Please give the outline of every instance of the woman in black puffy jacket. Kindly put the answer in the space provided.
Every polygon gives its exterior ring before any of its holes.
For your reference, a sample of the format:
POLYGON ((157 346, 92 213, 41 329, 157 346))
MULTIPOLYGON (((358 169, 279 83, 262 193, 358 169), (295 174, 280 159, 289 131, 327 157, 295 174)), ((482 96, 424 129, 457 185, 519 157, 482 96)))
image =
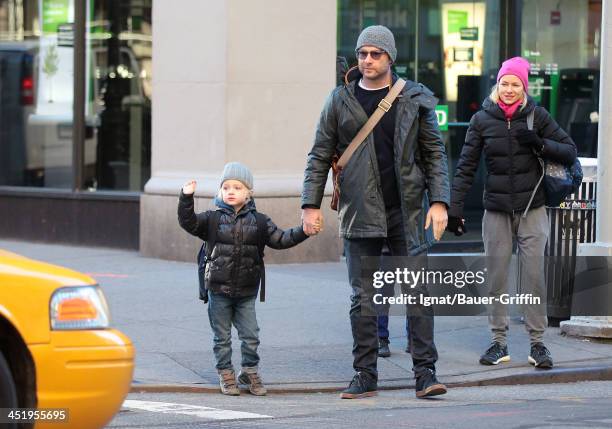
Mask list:
POLYGON ((453 181, 447 230, 459 235, 465 232, 463 213, 465 197, 471 186, 483 153, 487 172, 483 200, 485 211, 482 223, 483 239, 487 260, 490 295, 494 299, 489 319, 493 342, 480 359, 482 365, 496 365, 510 360, 506 339, 508 327, 507 305, 504 297, 509 291, 508 281, 513 241, 517 242, 521 268, 522 293, 532 293, 534 299, 524 306, 525 323, 531 345, 528 362, 539 368, 550 368, 554 365, 550 353, 543 343, 543 335, 547 325, 544 256, 548 233, 548 219, 545 207, 545 194, 541 184, 537 189, 530 204, 530 200, 542 174, 539 157, 571 166, 576 158, 576 146, 545 109, 539 106, 527 95, 529 64, 524 58, 516 57, 503 62, 497 77, 497 83, 479 111, 472 117, 453 181), (527 118, 534 111, 533 130, 528 129, 527 118))

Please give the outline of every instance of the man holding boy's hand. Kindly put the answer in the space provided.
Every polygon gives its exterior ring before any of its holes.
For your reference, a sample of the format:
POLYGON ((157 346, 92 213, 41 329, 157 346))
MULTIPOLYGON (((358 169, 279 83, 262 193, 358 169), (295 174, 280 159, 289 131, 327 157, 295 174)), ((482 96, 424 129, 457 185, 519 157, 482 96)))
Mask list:
MULTIPOLYGON (((344 84, 333 90, 326 102, 320 117, 313 146, 308 156, 302 195, 302 212, 303 226, 306 233, 317 233, 324 227, 320 207, 328 174, 334 155, 342 155, 369 117, 376 111, 384 110, 383 116, 367 137, 357 148, 341 171, 339 176, 340 196, 338 204, 340 234, 343 239, 349 279, 353 292, 351 299, 350 318, 354 343, 353 350, 355 376, 341 397, 349 399, 372 396, 377 394, 377 353, 378 349, 377 318, 372 312, 369 294, 372 289, 372 277, 362 265, 362 257, 380 257, 385 241, 393 256, 423 255, 433 240, 426 230, 432 225, 434 239, 440 240, 447 223, 447 208, 450 202, 447 157, 434 110, 437 100, 429 90, 419 83, 407 81, 392 105, 386 98, 398 78, 391 69, 397 54, 394 37, 390 30, 382 26, 371 26, 362 31, 356 43, 357 68, 348 71, 344 84)), ((412 307, 409 316, 409 332, 416 382, 416 397, 425 397, 446 393, 446 387, 437 381, 435 373, 437 354, 433 339, 433 311, 417 305, 412 307)))

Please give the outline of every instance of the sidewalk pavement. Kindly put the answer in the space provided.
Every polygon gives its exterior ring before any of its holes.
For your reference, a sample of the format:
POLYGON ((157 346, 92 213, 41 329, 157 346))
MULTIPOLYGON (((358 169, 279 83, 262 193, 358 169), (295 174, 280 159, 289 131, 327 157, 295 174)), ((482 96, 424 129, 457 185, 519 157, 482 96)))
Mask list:
MULTIPOLYGON (((0 247, 33 258, 65 266, 89 274, 99 282, 109 302, 112 325, 128 335, 136 346, 136 365, 132 391, 186 391, 219 392, 212 350, 212 336, 207 317, 206 305, 197 299, 196 264, 146 258, 133 251, 45 244, 0 240, 0 247)), ((345 263, 266 265, 266 303, 257 302, 261 343, 260 348, 262 377, 271 393, 339 391, 346 387, 353 375, 351 350, 352 340, 348 315, 350 288, 348 284, 345 263)), ((508 340, 512 362, 491 367, 479 365, 478 358, 490 343, 486 317, 436 316, 435 339, 439 354, 437 367, 438 379, 451 387, 505 384, 549 383, 594 380, 612 380, 612 342, 562 336, 558 328, 548 328, 544 341, 551 351, 556 366, 551 370, 536 370, 526 362, 530 343, 519 318, 512 318, 508 340)), ((404 316, 390 316, 391 357, 378 360, 380 389, 414 388, 411 356, 403 351, 406 345, 404 316)), ((233 361, 236 368, 240 366, 239 342, 234 330, 233 361)))

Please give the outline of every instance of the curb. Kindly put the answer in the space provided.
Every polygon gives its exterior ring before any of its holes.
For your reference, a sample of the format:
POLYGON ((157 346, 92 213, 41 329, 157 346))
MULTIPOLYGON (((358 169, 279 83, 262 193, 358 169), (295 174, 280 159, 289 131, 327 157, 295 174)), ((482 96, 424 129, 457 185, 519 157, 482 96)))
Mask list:
MULTIPOLYGON (((469 381, 446 382, 448 388, 492 386, 570 383, 584 381, 612 381, 612 366, 597 366, 584 368, 565 368, 546 370, 533 370, 528 372, 493 378, 469 381)), ((132 383, 129 393, 219 393, 219 388, 215 385, 208 384, 204 385, 190 384, 146 384, 132 383)), ((292 394, 336 393, 344 389, 346 385, 327 385, 315 384, 309 386, 303 384, 295 387, 290 387, 286 385, 267 385, 268 393, 273 395, 292 394)), ((384 380, 377 390, 383 391, 388 390, 415 389, 414 383, 401 384, 397 383, 385 385, 384 380)))
POLYGON ((546 370, 533 370, 529 372, 487 379, 472 381, 448 383, 448 387, 466 387, 489 386, 514 385, 537 384, 545 384, 568 383, 584 381, 608 381, 612 380, 612 366, 594 366, 596 367, 578 368, 565 368, 546 370))

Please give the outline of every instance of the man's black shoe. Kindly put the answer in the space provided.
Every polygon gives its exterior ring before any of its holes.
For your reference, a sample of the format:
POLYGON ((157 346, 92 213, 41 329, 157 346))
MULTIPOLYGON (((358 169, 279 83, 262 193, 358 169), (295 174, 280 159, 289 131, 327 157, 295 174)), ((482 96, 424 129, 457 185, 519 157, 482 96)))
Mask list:
POLYGON ((528 358, 528 362, 533 365, 537 368, 546 369, 551 369, 553 366, 553 361, 550 353, 548 349, 541 343, 536 343, 531 346, 530 354, 528 358))
POLYGON ((347 388, 342 392, 341 397, 343 399, 355 399, 374 396, 377 396, 377 381, 363 372, 359 371, 355 375, 347 388))
POLYGON ((502 346, 499 342, 494 342, 485 352, 480 358, 479 362, 483 365, 496 365, 502 362, 506 362, 510 361, 510 357, 508 353, 507 345, 502 346))
POLYGON ((430 369, 428 369, 417 377, 416 384, 416 398, 422 398, 445 394, 447 391, 446 386, 438 381, 434 371, 430 369))
POLYGON ((389 347, 389 340, 385 338, 380 338, 379 340, 378 353, 377 351, 378 357, 382 357, 385 358, 390 356, 391 354, 389 347))

